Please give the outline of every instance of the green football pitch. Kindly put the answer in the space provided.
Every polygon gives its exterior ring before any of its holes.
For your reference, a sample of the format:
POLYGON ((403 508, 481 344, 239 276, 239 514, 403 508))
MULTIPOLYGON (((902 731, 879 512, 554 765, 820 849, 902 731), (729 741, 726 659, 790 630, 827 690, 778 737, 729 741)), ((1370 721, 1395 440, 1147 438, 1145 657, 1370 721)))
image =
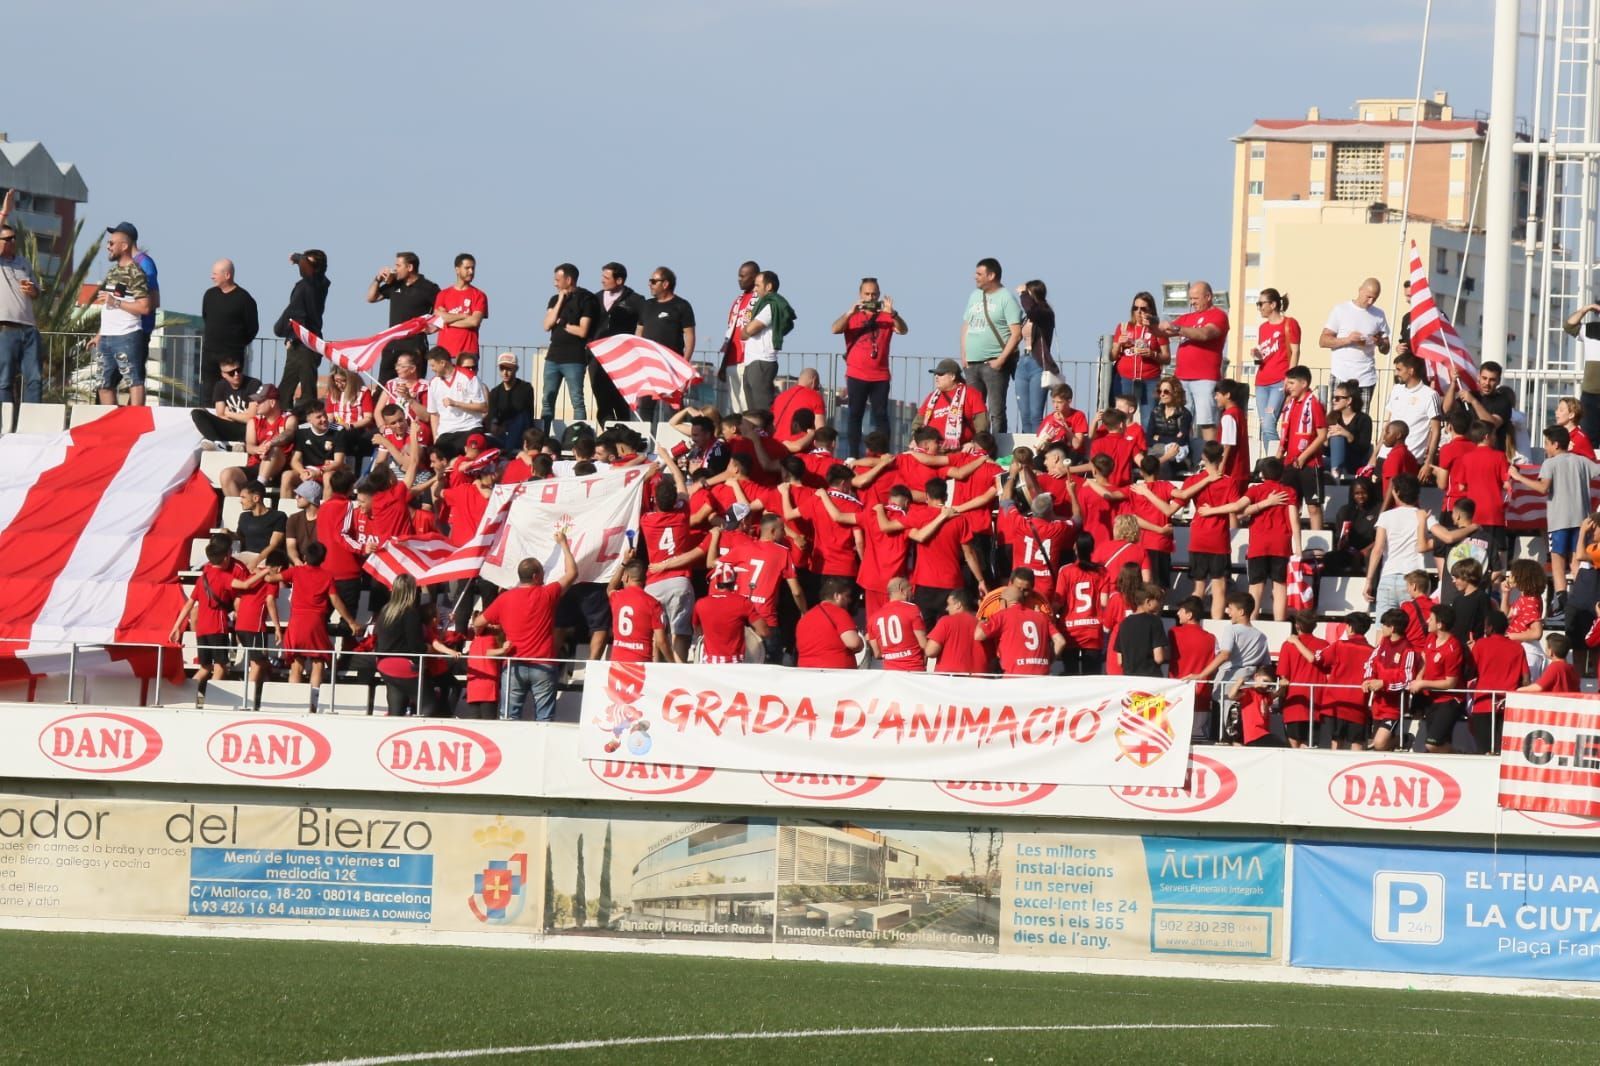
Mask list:
POLYGON ((426 1062, 507 1063, 1037 1063, 1130 1061, 1160 1063, 1306 1062, 1406 1064, 1600 1061, 1600 1005, 1587 1001, 1368 989, 1180 980, 611 954, 0 932, 0 1061, 35 1063, 377 1064, 426 1062))

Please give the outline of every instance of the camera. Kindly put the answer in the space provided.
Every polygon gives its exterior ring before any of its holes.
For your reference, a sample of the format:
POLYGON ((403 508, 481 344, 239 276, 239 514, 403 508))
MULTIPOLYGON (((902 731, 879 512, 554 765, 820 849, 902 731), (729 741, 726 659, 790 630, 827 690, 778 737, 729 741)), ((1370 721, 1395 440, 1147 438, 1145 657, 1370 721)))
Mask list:
POLYGON ((870 314, 874 314, 880 311, 882 307, 882 300, 864 301, 859 302, 859 308, 864 312, 870 314))

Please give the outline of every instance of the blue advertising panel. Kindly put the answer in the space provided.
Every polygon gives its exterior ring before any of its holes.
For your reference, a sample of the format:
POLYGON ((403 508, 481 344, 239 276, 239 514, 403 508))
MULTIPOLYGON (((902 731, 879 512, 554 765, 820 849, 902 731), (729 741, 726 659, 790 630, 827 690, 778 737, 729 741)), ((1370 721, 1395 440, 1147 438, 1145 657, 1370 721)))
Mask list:
POLYGON ((1295 966, 1569 980, 1600 980, 1600 855, 1553 852, 1435 849, 1301 843, 1294 844, 1290 963, 1295 966))

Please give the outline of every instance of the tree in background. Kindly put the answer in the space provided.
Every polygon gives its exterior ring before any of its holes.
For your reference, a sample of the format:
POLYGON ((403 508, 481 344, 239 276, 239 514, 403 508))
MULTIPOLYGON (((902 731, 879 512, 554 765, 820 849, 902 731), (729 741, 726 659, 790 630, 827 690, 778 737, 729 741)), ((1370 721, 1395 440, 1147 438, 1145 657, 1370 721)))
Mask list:
POLYGON ((586 893, 586 883, 584 857, 584 838, 581 833, 577 839, 577 854, 576 861, 577 865, 576 880, 573 898, 573 911, 576 925, 581 928, 586 924, 588 911, 586 893))
POLYGON ((544 929, 548 932, 554 930, 556 923, 556 892, 551 845, 547 842, 545 858, 544 916, 544 929))
POLYGON ((614 903, 612 896, 611 872, 613 856, 613 831, 612 822, 608 819, 603 847, 602 866, 600 877, 597 922, 598 926, 603 929, 608 928, 611 920, 614 903))

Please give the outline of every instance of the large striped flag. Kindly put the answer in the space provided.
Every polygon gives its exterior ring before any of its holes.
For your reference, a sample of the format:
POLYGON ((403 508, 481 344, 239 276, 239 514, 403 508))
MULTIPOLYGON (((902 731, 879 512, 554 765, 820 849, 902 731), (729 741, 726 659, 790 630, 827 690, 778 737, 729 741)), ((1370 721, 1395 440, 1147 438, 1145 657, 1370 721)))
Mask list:
POLYGON ((388 587, 400 573, 410 574, 420 587, 476 577, 504 530, 511 501, 523 490, 523 484, 498 488, 491 498, 477 529, 469 539, 458 547, 437 534, 392 541, 370 555, 363 567, 388 587))
POLYGON ((1410 307, 1410 341, 1412 350, 1427 362, 1431 385, 1441 394, 1448 389, 1453 378, 1469 391, 1478 392, 1476 361, 1454 328, 1436 305, 1421 258, 1414 241, 1411 246, 1410 307))
MULTIPOLYGON (((1545 495, 1515 480, 1510 480, 1506 490, 1506 527, 1517 533, 1544 532, 1547 520, 1548 500, 1545 495)), ((1600 478, 1591 480, 1589 488, 1590 505, 1584 508, 1585 514, 1591 509, 1593 501, 1600 500, 1600 478)), ((1525 477, 1536 479, 1539 475, 1540 466, 1536 464, 1523 464, 1517 468, 1525 477)))
POLYGON ((182 670, 181 654, 167 640, 185 598, 177 576, 189 559, 191 539, 204 535, 217 518, 216 492, 198 468, 198 436, 186 409, 122 407, 69 431, 43 434, 16 433, 0 438, 0 556, 11 563, 0 570, 0 676, 20 677, 66 671, 71 644, 98 645, 88 656, 81 646, 74 667, 83 674, 87 662, 111 663, 115 671, 153 677, 157 645, 165 646, 164 671, 182 670), (152 645, 137 653, 129 645, 152 645))
POLYGON ((303 345, 342 367, 361 376, 372 384, 379 384, 376 373, 384 348, 391 342, 439 329, 438 316, 422 315, 398 324, 370 337, 340 341, 326 341, 295 320, 290 323, 292 330, 303 345))
POLYGON ((588 347, 627 403, 636 410, 641 400, 648 398, 665 400, 675 406, 681 404, 684 389, 702 380, 700 372, 683 356, 659 343, 638 336, 618 335, 591 342, 588 347))
POLYGON ((1593 697, 1514 693, 1506 696, 1500 763, 1499 806, 1508 810, 1558 813, 1589 819, 1600 817, 1600 715, 1600 703, 1593 697))

